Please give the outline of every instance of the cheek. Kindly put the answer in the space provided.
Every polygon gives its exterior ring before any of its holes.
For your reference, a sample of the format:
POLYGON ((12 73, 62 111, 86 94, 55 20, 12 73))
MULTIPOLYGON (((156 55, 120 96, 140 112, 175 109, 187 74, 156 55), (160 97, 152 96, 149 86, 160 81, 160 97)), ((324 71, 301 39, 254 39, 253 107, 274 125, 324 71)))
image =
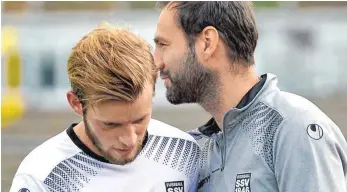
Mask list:
POLYGON ((103 135, 103 131, 98 123, 89 122, 88 124, 88 128, 92 135, 94 135, 94 137, 99 138, 100 138, 101 135, 103 135))
POLYGON ((170 71, 175 71, 178 67, 178 63, 177 63, 179 56, 175 55, 177 54, 168 53, 164 55, 163 60, 163 61, 165 65, 165 69, 169 70, 170 71))
POLYGON ((101 139, 103 139, 99 142, 101 142, 105 149, 106 149, 117 146, 119 145, 119 141, 118 136, 122 134, 119 130, 115 129, 114 130, 106 131, 104 132, 100 138, 101 139))
POLYGON ((136 125, 135 124, 136 130, 135 132, 137 136, 141 136, 145 134, 147 127, 144 125, 136 125))
POLYGON ((117 139, 116 135, 119 135, 118 130, 107 130, 102 127, 104 126, 98 125, 94 125, 94 129, 92 130, 94 135, 98 140, 104 148, 110 147, 109 146, 114 144, 117 139))
POLYGON ((183 66, 184 59, 186 55, 187 50, 188 52, 187 48, 180 47, 175 49, 173 48, 168 48, 168 49, 164 55, 163 57, 163 61, 167 67, 168 68, 173 71, 176 71, 182 68, 183 66))
POLYGON ((148 122, 149 124, 150 119, 146 120, 141 124, 137 125, 135 125, 136 132, 135 130, 135 132, 138 137, 139 137, 138 139, 142 138, 146 133, 147 128, 148 126, 148 122))

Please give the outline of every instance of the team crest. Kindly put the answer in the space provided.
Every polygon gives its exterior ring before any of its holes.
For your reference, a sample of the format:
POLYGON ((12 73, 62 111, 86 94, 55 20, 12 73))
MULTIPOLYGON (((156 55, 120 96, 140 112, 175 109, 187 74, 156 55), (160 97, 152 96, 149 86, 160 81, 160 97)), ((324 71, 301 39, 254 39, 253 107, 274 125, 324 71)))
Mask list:
POLYGON ((235 192, 251 192, 250 182, 251 180, 251 173, 244 173, 242 174, 237 174, 236 179, 235 188, 235 192))
POLYGON ((166 192, 184 192, 184 181, 175 181, 173 182, 165 182, 166 192))

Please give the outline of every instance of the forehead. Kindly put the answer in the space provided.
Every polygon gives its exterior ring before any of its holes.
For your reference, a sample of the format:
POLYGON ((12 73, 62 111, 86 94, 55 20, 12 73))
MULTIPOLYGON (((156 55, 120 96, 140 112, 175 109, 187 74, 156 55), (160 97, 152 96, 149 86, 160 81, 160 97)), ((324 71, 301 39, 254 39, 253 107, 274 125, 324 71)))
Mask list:
POLYGON ((142 92, 136 99, 134 102, 118 101, 106 101, 95 104, 93 108, 90 109, 91 113, 96 119, 108 121, 117 120, 121 121, 125 121, 140 117, 150 112, 152 105, 153 88, 148 82, 142 92))
POLYGON ((176 19, 176 9, 169 7, 171 8, 165 8, 162 10, 157 23, 156 37, 158 38, 162 38, 167 39, 174 37, 179 33, 183 34, 180 27, 179 27, 177 22, 176 19))
POLYGON ((106 101, 95 105, 93 109, 94 114, 93 116, 97 119, 107 121, 127 121, 142 116, 147 113, 151 108, 151 101, 133 102, 111 101, 106 101))

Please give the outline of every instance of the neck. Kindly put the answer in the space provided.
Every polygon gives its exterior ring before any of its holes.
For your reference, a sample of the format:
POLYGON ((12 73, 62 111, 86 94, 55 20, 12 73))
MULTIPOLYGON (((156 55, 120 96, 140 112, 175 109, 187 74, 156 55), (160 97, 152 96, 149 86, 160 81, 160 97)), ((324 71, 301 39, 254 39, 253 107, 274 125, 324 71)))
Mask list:
POLYGON ((83 121, 82 121, 72 129, 74 129, 74 131, 78 137, 86 147, 88 147, 91 151, 100 156, 103 156, 100 152, 99 150, 93 143, 86 133, 85 126, 83 121))
POLYGON ((219 127, 223 130, 223 118, 225 114, 231 109, 236 107, 237 105, 242 99, 247 92, 259 81, 259 77, 256 75, 254 67, 250 67, 244 72, 237 75, 233 74, 229 71, 224 72, 219 75, 219 81, 218 86, 215 87, 214 94, 214 99, 204 100, 206 101, 199 104, 208 112, 213 116, 217 123, 219 127))

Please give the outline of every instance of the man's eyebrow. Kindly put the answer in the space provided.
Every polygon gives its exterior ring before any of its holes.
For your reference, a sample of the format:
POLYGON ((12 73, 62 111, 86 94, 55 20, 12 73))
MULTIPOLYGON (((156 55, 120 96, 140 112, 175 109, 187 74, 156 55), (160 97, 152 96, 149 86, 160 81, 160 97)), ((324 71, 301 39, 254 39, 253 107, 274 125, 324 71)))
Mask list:
POLYGON ((155 38, 153 39, 155 43, 158 43, 160 41, 165 41, 165 39, 159 36, 155 36, 155 38))
POLYGON ((160 42, 159 41, 159 38, 157 37, 156 37, 152 40, 156 43, 160 42))
MULTIPOLYGON (((120 126, 124 124, 126 122, 115 122, 109 121, 105 120, 107 121, 102 120, 98 120, 105 124, 117 125, 120 126)), ((132 121, 132 123, 138 121, 145 119, 149 114, 150 113, 146 114, 142 116, 141 117, 136 119, 132 121)))
POLYGON ((123 125, 123 123, 117 122, 110 122, 104 121, 106 122, 102 121, 101 121, 104 125, 108 126, 119 127, 123 125))
POLYGON ((133 121, 134 122, 138 122, 136 121, 144 120, 148 115, 149 117, 149 113, 147 114, 146 114, 143 116, 133 121))

